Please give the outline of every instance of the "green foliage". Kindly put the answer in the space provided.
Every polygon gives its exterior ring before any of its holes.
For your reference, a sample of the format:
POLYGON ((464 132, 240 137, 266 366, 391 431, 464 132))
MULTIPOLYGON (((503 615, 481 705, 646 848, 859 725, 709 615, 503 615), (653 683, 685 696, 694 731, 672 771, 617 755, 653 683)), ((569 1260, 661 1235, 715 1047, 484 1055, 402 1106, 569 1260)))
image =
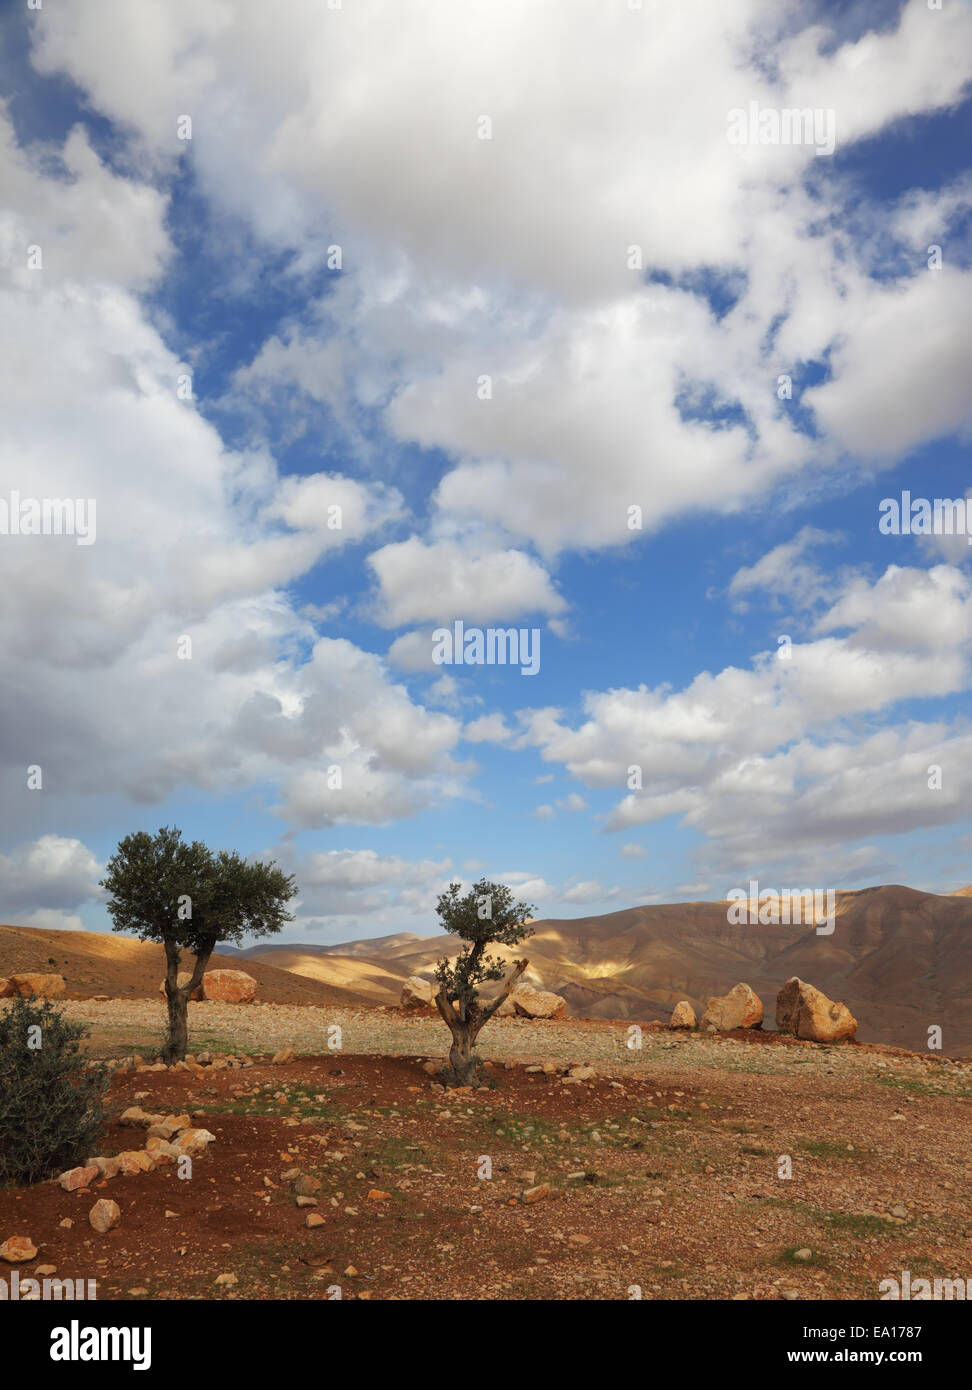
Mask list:
POLYGON ((124 837, 108 863, 101 885, 110 895, 108 906, 114 929, 198 954, 211 952, 218 942, 238 942, 246 936, 262 936, 275 932, 293 918, 284 906, 297 892, 295 881, 272 863, 248 862, 234 852, 222 851, 214 855, 201 841, 184 842, 179 829, 164 827, 154 837, 143 831, 124 837))
POLYGON ((446 932, 458 936, 468 944, 459 954, 453 967, 444 959, 437 964, 435 976, 440 985, 445 985, 449 1001, 468 1005, 476 999, 477 986, 485 982, 502 979, 507 967, 502 958, 489 956, 485 949, 490 945, 516 945, 534 933, 526 923, 535 910, 530 904, 514 901, 512 890, 507 886, 482 879, 461 897, 461 884, 453 882, 437 901, 436 911, 446 932))
POLYGON ((83 1161, 91 1154, 103 1124, 102 1099, 110 1081, 104 1067, 85 1068, 79 1040, 88 1034, 83 1025, 69 1022, 51 1002, 18 997, 0 1017, 0 1182, 36 1183, 83 1161))

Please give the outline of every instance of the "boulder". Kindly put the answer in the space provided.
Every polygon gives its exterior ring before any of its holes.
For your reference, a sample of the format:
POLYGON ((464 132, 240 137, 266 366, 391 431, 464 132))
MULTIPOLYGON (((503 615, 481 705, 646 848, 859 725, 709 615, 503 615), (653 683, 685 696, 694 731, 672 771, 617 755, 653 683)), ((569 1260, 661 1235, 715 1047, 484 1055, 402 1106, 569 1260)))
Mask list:
POLYGON ((10 976, 10 982, 14 987, 14 991, 21 996, 35 995, 47 998, 62 996, 66 990, 66 982, 63 976, 56 974, 28 973, 18 973, 10 976))
POLYGON ((672 1013, 669 1025, 672 1028, 696 1028, 698 1024, 697 1016, 694 1009, 689 1001, 683 1000, 677 1003, 672 1013))
POLYGON ((180 1156, 187 1154, 194 1157, 204 1153, 208 1144, 215 1141, 215 1136, 210 1132, 201 1128, 191 1128, 181 1133, 171 1146, 178 1151, 180 1156))
POLYGON ((120 1223, 121 1215, 118 1203, 110 1199, 101 1198, 97 1201, 89 1212, 89 1223, 96 1232, 103 1235, 120 1223))
POLYGON ((783 986, 777 997, 776 1012, 777 1027, 780 1032, 792 1034, 800 1039, 818 1042, 832 1042, 855 1037, 858 1025, 845 1004, 832 1001, 818 989, 792 976, 783 986))
POLYGON ((761 1025, 764 1013, 762 1002, 748 984, 739 983, 725 995, 709 998, 701 1022, 703 1028, 713 1027, 717 1031, 728 1031, 739 1028, 753 1028, 761 1025))
POLYGON ((10 997, 17 994, 17 990, 12 981, 6 978, 0 977, 0 998, 10 997))
POLYGON ((257 991, 257 981, 244 971, 229 969, 215 969, 204 974, 202 985, 203 997, 208 1000, 231 1003, 243 1004, 253 1002, 257 991))
MULTIPOLYGON (((179 971, 177 977, 177 983, 180 988, 188 984, 192 977, 192 972, 179 971)), ((194 990, 190 996, 191 1001, 200 1001, 203 997, 203 986, 201 985, 194 990)), ((159 989, 160 994, 165 995, 166 983, 164 979, 160 984, 159 989)))
POLYGON ((508 995, 502 1002, 497 1009, 494 1017, 499 1018, 510 1017, 516 1015, 516 1009, 510 997, 508 995))
POLYGON ((434 989, 432 984, 418 976, 413 975, 407 978, 402 986, 400 1000, 402 1008, 428 1007, 433 1005, 434 997, 434 989))
POLYGON ((121 1170, 120 1159, 116 1156, 100 1156, 89 1159, 89 1165, 97 1168, 99 1175, 106 1181, 118 1176, 121 1170))
POLYGON ((153 1157, 144 1150, 124 1151, 118 1155, 119 1171, 122 1176, 136 1176, 140 1173, 150 1171, 153 1166, 153 1157))
POLYGON ((521 984, 514 988, 510 996, 517 1014, 530 1018, 558 1018, 563 1015, 566 1004, 565 999, 557 994, 549 991, 539 990, 529 985, 521 984))
POLYGON ((15 1263, 33 1260, 37 1255, 37 1250, 30 1238, 22 1236, 11 1236, 0 1245, 0 1259, 10 1263, 15 1263))
POLYGON ((70 1192, 87 1187, 100 1176, 100 1171, 97 1165, 93 1163, 91 1165, 75 1167, 60 1174, 58 1181, 63 1190, 70 1192))

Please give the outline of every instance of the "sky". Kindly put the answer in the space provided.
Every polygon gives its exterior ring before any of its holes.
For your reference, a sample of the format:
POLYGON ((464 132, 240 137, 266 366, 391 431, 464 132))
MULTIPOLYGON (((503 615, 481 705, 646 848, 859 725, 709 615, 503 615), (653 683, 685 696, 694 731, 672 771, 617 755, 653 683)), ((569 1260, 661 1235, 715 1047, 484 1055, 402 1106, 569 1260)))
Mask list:
POLYGON ((177 824, 187 837, 278 862, 297 877, 297 918, 283 938, 327 944, 400 931, 435 932, 435 898, 451 880, 501 879, 543 917, 567 918, 761 887, 853 888, 890 881, 945 893, 972 881, 972 501, 967 535, 882 531, 883 500, 970 498, 972 6, 962 0, 862 4, 604 0, 101 0, 96 4, 0 2, 0 921, 107 931, 102 866, 123 834, 177 824), (95 502, 88 534, 15 533, 22 499, 95 502), (456 622, 492 661, 450 661, 456 622))

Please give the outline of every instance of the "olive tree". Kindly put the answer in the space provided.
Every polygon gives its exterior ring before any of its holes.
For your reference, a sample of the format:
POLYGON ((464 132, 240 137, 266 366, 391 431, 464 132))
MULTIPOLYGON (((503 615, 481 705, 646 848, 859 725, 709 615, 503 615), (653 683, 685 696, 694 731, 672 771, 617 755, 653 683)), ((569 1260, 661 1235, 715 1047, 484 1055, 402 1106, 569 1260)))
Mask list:
POLYGON ((452 1035, 447 1082, 452 1085, 479 1085, 478 1060, 473 1050, 478 1034, 508 996, 529 963, 527 959, 513 961, 513 969, 498 996, 489 1003, 482 1002, 477 987, 488 981, 502 980, 507 967, 501 958, 486 954, 490 945, 515 946, 534 932, 527 924, 534 910, 529 904, 514 901, 512 891, 506 886, 481 879, 463 896, 460 883, 453 882, 437 901, 436 911, 446 931, 467 942, 451 966, 447 958, 439 962, 434 975, 439 985, 434 1002, 452 1035))
POLYGON ((166 964, 165 991, 168 1015, 167 1037, 160 1056, 168 1063, 184 1059, 188 1044, 188 1000, 199 985, 216 945, 275 933, 292 918, 285 905, 297 892, 294 880, 272 862, 247 861, 233 851, 212 852, 200 841, 185 842, 179 829, 163 827, 155 836, 141 831, 123 838, 108 863, 101 885, 109 895, 108 908, 115 931, 133 934, 144 940, 159 942, 164 948, 166 964), (183 950, 192 954, 195 963, 189 980, 180 987, 178 977, 183 950))

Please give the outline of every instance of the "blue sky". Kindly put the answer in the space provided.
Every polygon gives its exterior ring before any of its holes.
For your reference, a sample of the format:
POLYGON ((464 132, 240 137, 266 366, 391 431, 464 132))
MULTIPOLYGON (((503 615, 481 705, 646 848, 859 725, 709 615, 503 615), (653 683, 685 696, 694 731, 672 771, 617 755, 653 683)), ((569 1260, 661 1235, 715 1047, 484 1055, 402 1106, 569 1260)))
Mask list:
POLYGON ((788 4, 772 18, 756 3, 547 7, 465 0, 445 8, 290 4, 287 22, 244 4, 106 3, 95 8, 3 5, 0 256, 5 304, 3 496, 97 498, 98 541, 80 548, 67 536, 0 536, 5 651, 0 920, 103 929, 99 868, 122 833, 172 823, 212 844, 275 857, 296 873, 302 900, 290 937, 328 942, 398 930, 434 931, 434 896, 452 877, 502 876, 549 917, 724 894, 748 883, 853 887, 888 880, 946 892, 972 880, 969 690, 972 587, 966 536, 882 536, 877 507, 889 495, 962 499, 969 493, 970 127, 968 6, 788 4), (539 630, 540 668, 432 665, 433 628, 464 625, 539 630), (805 144, 730 145, 726 115, 750 104, 834 113, 838 144, 830 157, 805 144), (24 789, 30 765, 43 767, 43 788, 24 789))

